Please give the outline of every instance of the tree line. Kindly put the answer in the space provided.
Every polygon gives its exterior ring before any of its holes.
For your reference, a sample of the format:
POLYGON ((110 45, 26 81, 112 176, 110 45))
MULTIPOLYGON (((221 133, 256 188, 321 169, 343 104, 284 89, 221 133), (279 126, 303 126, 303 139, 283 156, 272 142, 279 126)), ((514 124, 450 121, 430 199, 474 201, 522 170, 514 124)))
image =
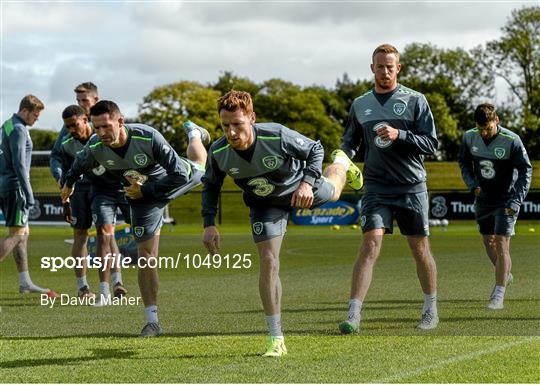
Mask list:
MULTIPOLYGON (((496 104, 502 125, 520 135, 532 159, 540 159, 540 7, 525 7, 514 10, 501 30, 501 37, 469 50, 460 48, 444 49, 428 43, 413 43, 406 46, 401 53, 402 70, 398 78, 400 83, 425 94, 433 113, 440 141, 437 159, 451 161, 456 160, 463 132, 474 126, 473 111, 478 103, 494 101, 496 80, 500 79, 508 87, 509 93, 505 100, 496 104)), ((207 128, 215 139, 221 135, 216 105, 217 99, 231 89, 247 91, 252 95, 258 122, 274 121, 294 129, 313 139, 320 140, 328 156, 331 150, 339 146, 350 107, 355 98, 372 88, 374 79, 353 79, 346 73, 337 79, 335 86, 331 88, 315 85, 304 87, 279 79, 270 79, 259 83, 225 70, 215 82, 207 84, 190 81, 182 81, 157 87, 147 95, 139 106, 139 116, 131 120, 143 122, 159 130, 179 153, 184 153, 187 146, 186 139, 182 132, 182 124, 187 118, 207 128)))

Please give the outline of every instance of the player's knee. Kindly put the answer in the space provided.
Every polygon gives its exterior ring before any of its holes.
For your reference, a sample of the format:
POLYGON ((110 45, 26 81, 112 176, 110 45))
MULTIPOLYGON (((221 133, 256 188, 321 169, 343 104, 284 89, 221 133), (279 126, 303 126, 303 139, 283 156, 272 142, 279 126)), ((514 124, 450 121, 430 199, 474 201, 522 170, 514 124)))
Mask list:
POLYGON ((271 252, 266 252, 260 255, 260 259, 261 267, 262 267, 266 270, 274 271, 278 271, 279 269, 279 261, 278 256, 271 252))
POLYGON ((496 249, 497 249, 498 253, 499 254, 500 254, 507 251, 509 247, 509 237, 505 235, 495 235, 493 240, 493 244, 496 249))
POLYGON ((113 224, 104 224, 100 226, 98 226, 96 227, 96 231, 98 235, 107 235, 109 236, 114 235, 115 227, 115 225, 113 224))
POLYGON ((75 236, 80 238, 81 237, 87 237, 89 234, 88 229, 74 229, 74 234, 75 236))

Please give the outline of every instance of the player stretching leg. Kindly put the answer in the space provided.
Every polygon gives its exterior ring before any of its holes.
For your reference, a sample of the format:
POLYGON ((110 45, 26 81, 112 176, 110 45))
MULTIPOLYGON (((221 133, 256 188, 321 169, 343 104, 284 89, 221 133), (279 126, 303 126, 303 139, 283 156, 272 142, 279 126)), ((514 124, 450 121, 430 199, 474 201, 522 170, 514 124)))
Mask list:
POLYGON ((281 304, 282 288, 279 276, 280 263, 279 258, 281 245, 285 232, 290 211, 295 207, 304 208, 317 207, 328 201, 338 200, 346 180, 346 174, 356 174, 347 178, 359 189, 362 183, 360 170, 343 154, 336 157, 336 161, 325 170, 324 178, 321 174, 324 151, 321 144, 277 123, 255 123, 255 114, 251 97, 247 92, 231 91, 218 100, 218 109, 224 136, 214 142, 210 149, 204 181, 202 211, 205 226, 203 242, 210 253, 219 252, 220 236, 215 223, 219 193, 225 176, 229 175, 244 192, 244 200, 250 209, 252 235, 260 257, 259 291, 264 310, 269 333, 266 351, 263 355, 269 357, 277 357, 287 354, 281 323, 281 304))

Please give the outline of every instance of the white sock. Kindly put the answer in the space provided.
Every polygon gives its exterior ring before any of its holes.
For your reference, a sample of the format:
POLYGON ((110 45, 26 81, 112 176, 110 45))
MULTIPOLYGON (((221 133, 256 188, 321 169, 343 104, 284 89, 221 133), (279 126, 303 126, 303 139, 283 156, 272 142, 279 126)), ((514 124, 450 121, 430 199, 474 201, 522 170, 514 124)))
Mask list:
POLYGON ((348 158, 344 158, 343 156, 338 156, 334 159, 333 163, 342 165, 345 169, 345 171, 348 171, 350 166, 350 163, 348 158))
POLYGON ((79 290, 85 286, 89 288, 86 275, 84 275, 80 277, 76 277, 77 285, 77 290, 79 290))
POLYGON ((188 139, 191 140, 193 138, 201 138, 201 132, 197 129, 193 129, 188 132, 188 139))
POLYGON ((436 292, 432 294, 425 294, 424 292, 424 303, 422 311, 422 313, 424 313, 429 310, 431 314, 436 315, 437 315, 437 294, 436 292))
POLYGON ((111 274, 112 280, 113 286, 114 286, 119 283, 121 284, 122 282, 122 277, 121 272, 114 272, 111 274))
POLYGON ((357 299, 350 299, 349 302, 348 319, 351 320, 356 319, 360 319, 360 314, 362 307, 362 301, 361 301, 357 299))
POLYGON ((145 313, 147 320, 148 323, 158 323, 158 313, 157 306, 155 305, 150 305, 152 306, 145 307, 145 313))
POLYGON ((19 280, 20 286, 29 286, 33 285, 33 283, 31 279, 28 271, 22 271, 24 272, 19 272, 19 280))
POLYGON ((107 282, 100 282, 99 286, 101 295, 105 297, 109 297, 110 295, 110 290, 109 283, 107 282))
POLYGON ((503 286, 496 285, 493 293, 493 297, 502 298, 504 298, 506 288, 507 287, 503 286))
POLYGON ((281 327, 281 317, 280 313, 275 315, 265 316, 269 333, 271 337, 283 337, 283 333, 281 327))

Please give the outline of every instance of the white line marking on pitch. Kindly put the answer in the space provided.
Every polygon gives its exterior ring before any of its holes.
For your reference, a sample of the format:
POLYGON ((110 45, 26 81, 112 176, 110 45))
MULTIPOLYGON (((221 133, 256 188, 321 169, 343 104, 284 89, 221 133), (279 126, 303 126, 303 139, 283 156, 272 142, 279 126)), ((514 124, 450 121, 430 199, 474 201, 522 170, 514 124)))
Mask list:
POLYGON ((532 337, 514 341, 505 344, 493 346, 486 349, 452 357, 433 364, 421 367, 404 373, 401 373, 370 382, 377 383, 394 383, 400 381, 405 378, 414 376, 430 370, 433 370, 441 368, 447 365, 472 359, 488 354, 497 352, 519 345, 533 341, 538 341, 540 337, 532 337))

